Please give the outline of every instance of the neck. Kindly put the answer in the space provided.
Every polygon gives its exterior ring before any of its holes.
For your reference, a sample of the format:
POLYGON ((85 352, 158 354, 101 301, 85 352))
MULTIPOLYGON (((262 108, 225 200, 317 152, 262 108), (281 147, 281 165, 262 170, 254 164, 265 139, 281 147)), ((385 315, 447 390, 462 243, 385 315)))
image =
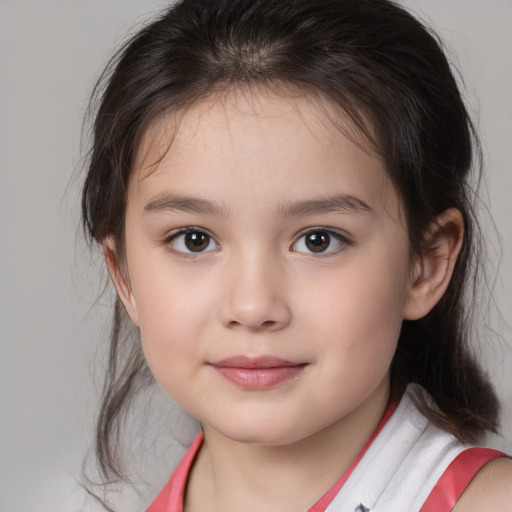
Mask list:
POLYGON ((187 488, 185 511, 190 512, 198 510, 206 512, 234 512, 242 510, 246 512, 285 512, 309 509, 322 495, 334 485, 350 466, 375 431, 386 408, 389 396, 389 386, 385 386, 350 414, 307 438, 288 445, 268 446, 241 443, 231 440, 208 426, 204 425, 204 442, 193 467, 187 488))

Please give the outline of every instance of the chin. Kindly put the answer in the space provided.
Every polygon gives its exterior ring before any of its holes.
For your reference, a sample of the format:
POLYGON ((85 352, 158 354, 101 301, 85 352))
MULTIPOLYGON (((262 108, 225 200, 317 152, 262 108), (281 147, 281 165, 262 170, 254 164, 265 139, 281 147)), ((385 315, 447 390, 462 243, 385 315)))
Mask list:
POLYGON ((212 425, 212 427, 225 437, 238 443, 267 446, 280 446, 289 445, 299 441, 308 436, 309 433, 297 429, 297 424, 289 424, 288 420, 284 425, 276 421, 275 418, 262 421, 242 421, 238 423, 234 421, 228 425, 212 425))

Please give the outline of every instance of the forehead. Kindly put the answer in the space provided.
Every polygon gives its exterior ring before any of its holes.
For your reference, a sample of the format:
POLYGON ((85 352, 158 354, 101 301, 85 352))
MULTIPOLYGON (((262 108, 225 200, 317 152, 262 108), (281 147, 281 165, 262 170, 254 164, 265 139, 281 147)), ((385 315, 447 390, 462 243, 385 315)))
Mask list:
MULTIPOLYGON (((374 148, 373 135, 368 128, 370 123, 361 115, 361 122, 364 126, 359 127, 338 107, 319 94, 310 94, 299 88, 280 86, 277 91, 264 87, 233 88, 209 95, 193 103, 185 109, 163 114, 152 121, 142 137, 136 152, 134 170, 142 171, 141 179, 156 169, 158 162, 147 158, 160 154, 158 161, 172 148, 180 150, 192 144, 207 145, 217 136, 226 134, 236 146, 236 134, 248 130, 264 129, 264 125, 271 123, 276 130, 280 128, 298 131, 306 127, 311 137, 321 144, 329 145, 341 136, 348 138, 356 145, 373 156, 377 156, 374 148)), ((266 143, 271 147, 272 141, 266 143)))
POLYGON ((276 194, 284 193, 283 188, 296 189, 301 193, 324 194, 329 186, 342 186, 368 189, 364 192, 376 203, 378 194, 381 203, 388 204, 396 193, 387 176, 384 164, 368 140, 348 117, 322 99, 299 91, 288 91, 279 94, 265 89, 257 90, 251 89, 213 95, 195 103, 184 111, 165 115, 155 120, 146 132, 140 145, 130 183, 130 189, 150 186, 153 190, 171 179, 177 188, 184 181, 194 182, 198 186, 211 182, 249 188, 254 184, 260 189, 263 179, 276 194))

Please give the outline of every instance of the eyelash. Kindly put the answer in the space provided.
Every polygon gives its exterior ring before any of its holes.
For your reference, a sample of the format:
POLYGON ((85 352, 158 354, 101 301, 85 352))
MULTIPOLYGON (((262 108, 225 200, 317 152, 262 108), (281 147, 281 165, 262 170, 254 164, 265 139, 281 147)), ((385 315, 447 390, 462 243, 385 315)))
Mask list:
MULTIPOLYGON (((172 233, 163 239, 162 245, 168 247, 172 251, 178 254, 189 257, 193 257, 219 249, 219 246, 212 235, 205 230, 200 228, 191 227, 187 227, 172 233), (193 251, 182 250, 172 246, 173 242, 176 242, 181 236, 186 237, 186 235, 203 235, 208 238, 208 243, 206 247, 208 249, 213 242, 216 248, 207 250, 193 251)), ((185 238, 182 244, 186 243, 185 238)))
MULTIPOLYGON (((292 244, 291 249, 295 250, 295 252, 299 252, 305 254, 315 255, 320 257, 335 254, 347 247, 352 245, 352 241, 345 235, 335 230, 322 227, 315 227, 313 228, 309 228, 298 235, 295 242, 292 244), (306 251, 300 251, 296 249, 297 244, 305 237, 309 235, 316 235, 320 234, 327 235, 328 240, 328 244, 325 250, 316 251, 312 250, 306 251), (331 248, 333 240, 339 245, 337 247, 331 248)), ((320 238, 320 243, 323 241, 320 238)))
MULTIPOLYGON (((337 253, 346 247, 352 245, 352 241, 345 235, 335 230, 322 227, 314 227, 300 232, 289 249, 295 252, 319 256, 325 256, 337 253), (297 246, 303 238, 309 235, 321 235, 318 240, 318 246, 320 250, 316 251, 310 247, 308 248, 305 241, 306 250, 297 250, 297 246), (328 243, 324 250, 321 246, 322 242, 328 243), (336 247, 331 248, 334 239, 337 245, 336 247)), ((193 257, 218 250, 220 247, 213 236, 205 230, 201 228, 191 227, 187 227, 172 233, 163 239, 162 245, 168 247, 172 251, 180 255, 188 257, 193 257), (199 235, 207 238, 207 243, 203 250, 194 251, 187 247, 180 249, 173 246, 173 241, 174 243, 181 238, 188 235, 199 235), (210 248, 211 244, 215 244, 215 248, 210 248)), ((185 238, 182 243, 186 244, 185 238)), ((206 240, 202 239, 203 243, 206 240)))

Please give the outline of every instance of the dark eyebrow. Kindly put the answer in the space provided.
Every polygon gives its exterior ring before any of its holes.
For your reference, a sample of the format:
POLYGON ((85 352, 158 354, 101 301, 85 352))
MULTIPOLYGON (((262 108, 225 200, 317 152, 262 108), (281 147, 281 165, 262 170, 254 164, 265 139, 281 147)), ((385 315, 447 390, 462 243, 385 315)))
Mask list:
MULTIPOLYGON (((356 214, 367 213, 373 211, 366 203, 354 196, 346 195, 341 194, 324 198, 293 201, 282 205, 279 209, 279 214, 283 217, 317 215, 331 213, 339 213, 356 214)), ((229 211, 223 206, 219 204, 205 199, 189 196, 181 196, 170 194, 166 194, 150 201, 144 208, 145 212, 180 211, 200 215, 206 215, 229 216, 229 211)))
POLYGON ((201 215, 211 215, 228 216, 229 213, 223 206, 205 199, 195 197, 166 194, 166 195, 158 197, 149 202, 144 208, 145 212, 160 212, 168 210, 186 212, 201 215))
POLYGON ((280 208, 280 214, 284 216, 303 216, 333 213, 340 213, 355 214, 368 213, 373 211, 371 207, 363 201, 354 196, 340 194, 340 195, 329 196, 325 198, 296 201, 291 202, 284 205, 280 208))

